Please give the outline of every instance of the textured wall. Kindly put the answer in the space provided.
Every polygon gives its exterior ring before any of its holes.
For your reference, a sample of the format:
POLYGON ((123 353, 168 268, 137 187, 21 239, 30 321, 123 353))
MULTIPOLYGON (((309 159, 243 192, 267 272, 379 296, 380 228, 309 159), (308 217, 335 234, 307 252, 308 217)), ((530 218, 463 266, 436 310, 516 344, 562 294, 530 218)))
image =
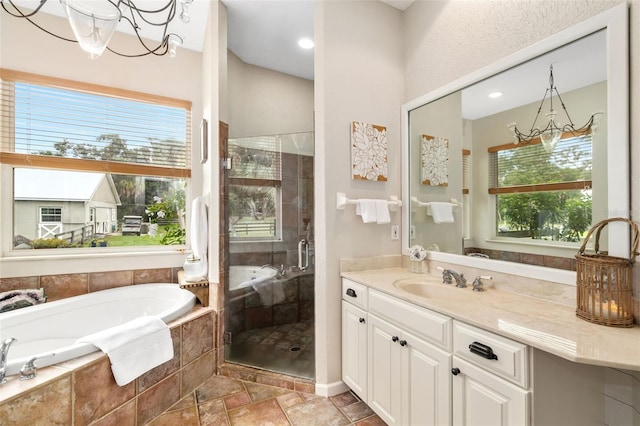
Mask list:
MULTIPOLYGON (((341 377, 340 360, 340 293, 339 258, 381 254, 398 254, 400 250, 400 241, 390 241, 390 225, 364 224, 355 214, 355 206, 349 206, 343 211, 336 210, 336 192, 345 192, 350 198, 387 198, 391 195, 400 195, 400 106, 402 102, 403 73, 401 12, 377 1, 324 1, 315 3, 315 47, 316 175, 316 297, 316 310, 317 384, 322 385, 339 382, 341 377), (362 121, 387 127, 388 151, 388 182, 355 181, 351 179, 350 142, 350 121, 362 121)), ((400 223, 399 212, 391 216, 392 223, 400 223)))
POLYGON ((539 1, 429 1, 417 0, 404 14, 406 71, 405 69, 405 100, 410 100, 483 67, 547 37, 612 7, 621 1, 539 1))

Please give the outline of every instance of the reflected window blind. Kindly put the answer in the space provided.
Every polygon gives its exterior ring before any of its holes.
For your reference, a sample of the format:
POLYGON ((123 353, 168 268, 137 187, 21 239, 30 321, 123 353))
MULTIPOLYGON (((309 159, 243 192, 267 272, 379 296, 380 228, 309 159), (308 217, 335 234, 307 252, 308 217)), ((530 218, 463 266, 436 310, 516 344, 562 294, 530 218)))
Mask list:
POLYGON ((471 151, 463 148, 462 157, 462 161, 463 183, 462 181, 463 187, 463 194, 468 194, 471 186, 471 151))
POLYGON ((74 86, 73 82, 64 81, 38 76, 37 82, 28 81, 30 74, 18 79, 6 78, 7 73, 3 70, 1 85, 2 142, 1 151, 14 156, 2 156, 2 162, 33 162, 36 157, 47 167, 74 168, 87 168, 86 162, 76 162, 72 160, 88 160, 101 161, 100 171, 114 171, 127 173, 126 166, 110 167, 110 163, 122 163, 137 166, 129 169, 129 173, 186 177, 190 175, 191 139, 191 111, 190 102, 176 100, 163 103, 161 99, 150 95, 148 100, 143 94, 107 88, 107 93, 99 93, 94 85, 88 90, 82 90, 83 84, 78 83, 79 88, 62 86, 74 86), (145 170, 145 166, 154 166, 153 170, 145 170))
POLYGON ((558 142, 552 153, 547 153, 539 142, 515 145, 511 144, 498 146, 489 148, 489 194, 495 194, 583 189, 591 187, 592 155, 592 139, 591 135, 574 136, 570 134, 564 134, 562 139, 558 142))
POLYGON ((270 181, 279 183, 281 179, 281 143, 278 136, 263 136, 261 137, 251 137, 229 140, 229 153, 233 160, 233 166, 230 172, 229 177, 233 179, 246 179, 270 181))

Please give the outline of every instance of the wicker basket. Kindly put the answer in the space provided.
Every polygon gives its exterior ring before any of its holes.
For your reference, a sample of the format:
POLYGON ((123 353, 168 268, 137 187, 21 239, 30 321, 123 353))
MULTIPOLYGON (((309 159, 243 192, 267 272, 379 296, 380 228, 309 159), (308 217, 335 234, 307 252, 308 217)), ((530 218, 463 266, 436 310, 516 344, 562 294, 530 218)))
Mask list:
POLYGON ((576 256, 577 264, 577 307, 576 312, 577 316, 588 321, 602 325, 620 327, 633 327, 632 271, 639 242, 638 225, 627 218, 611 218, 602 221, 593 226, 588 232, 576 256), (632 231, 632 244, 629 259, 609 256, 607 252, 599 252, 599 240, 601 232, 607 224, 616 221, 621 221, 629 224, 632 231), (595 254, 585 254, 585 248, 591 236, 595 230, 595 254))

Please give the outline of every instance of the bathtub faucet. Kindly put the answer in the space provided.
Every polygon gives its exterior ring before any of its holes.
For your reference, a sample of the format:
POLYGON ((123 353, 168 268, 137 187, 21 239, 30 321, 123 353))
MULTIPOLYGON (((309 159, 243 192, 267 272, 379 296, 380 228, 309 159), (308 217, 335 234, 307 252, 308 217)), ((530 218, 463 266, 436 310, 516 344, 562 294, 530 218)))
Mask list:
POLYGON ((9 349, 11 345, 16 339, 11 337, 4 340, 0 345, 0 384, 6 383, 6 368, 7 360, 9 349))

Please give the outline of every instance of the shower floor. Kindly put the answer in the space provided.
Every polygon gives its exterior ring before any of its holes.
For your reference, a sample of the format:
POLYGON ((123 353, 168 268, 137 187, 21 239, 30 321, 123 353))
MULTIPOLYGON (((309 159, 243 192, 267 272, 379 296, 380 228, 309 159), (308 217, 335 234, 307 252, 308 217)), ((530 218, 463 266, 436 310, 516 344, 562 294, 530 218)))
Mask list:
POLYGON ((313 320, 257 329, 247 330, 233 335, 231 344, 225 346, 225 357, 226 361, 269 371, 309 379, 315 379, 314 327, 313 320))

